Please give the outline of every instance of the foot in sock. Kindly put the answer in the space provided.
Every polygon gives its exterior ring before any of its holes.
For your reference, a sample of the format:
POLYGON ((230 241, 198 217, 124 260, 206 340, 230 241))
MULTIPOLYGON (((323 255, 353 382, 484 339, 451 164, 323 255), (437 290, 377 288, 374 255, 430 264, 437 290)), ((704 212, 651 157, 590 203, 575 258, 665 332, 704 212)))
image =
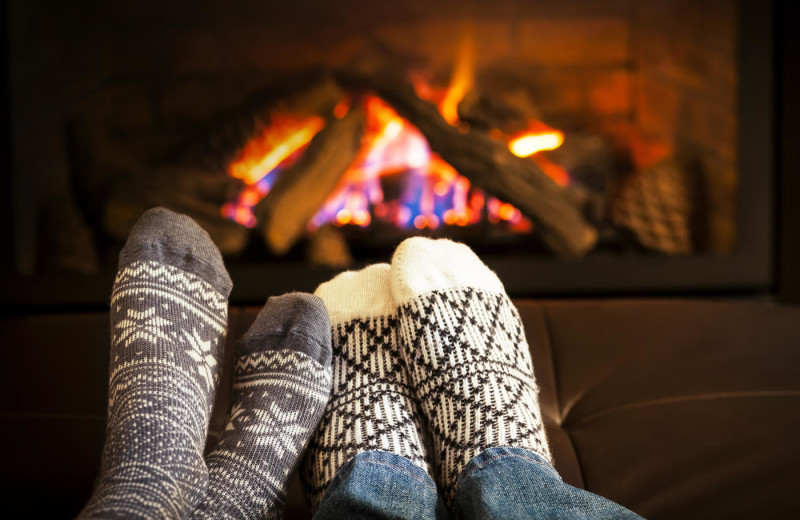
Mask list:
POLYGON ((312 505, 316 508, 329 484, 339 469, 359 453, 376 450, 388 451, 404 457, 428 472, 428 466, 419 415, 411 395, 405 363, 400 353, 395 305, 390 294, 388 264, 377 264, 356 272, 345 272, 319 287, 315 293, 324 301, 331 317, 333 350, 333 386, 331 398, 316 434, 310 444, 301 469, 301 477, 312 505))
POLYGON ((111 332, 109 398, 107 432, 100 473, 94 492, 80 517, 129 518, 182 518, 193 510, 206 491, 208 476, 203 453, 219 370, 218 364, 227 328, 227 301, 232 285, 219 252, 206 232, 188 217, 162 208, 156 208, 144 213, 134 226, 122 251, 111 300, 111 332))
POLYGON ((250 329, 235 345, 234 392, 232 410, 224 430, 216 446, 206 458, 210 474, 209 491, 191 519, 254 519, 281 518, 283 510, 287 483, 321 417, 329 398, 331 381, 330 367, 331 359, 330 323, 327 310, 319 298, 309 294, 292 293, 269 299, 250 329))
POLYGON ((518 313, 506 294, 500 281, 467 246, 447 240, 433 240, 417 237, 405 241, 396 249, 391 266, 391 289, 398 311, 402 341, 411 379, 423 413, 428 419, 432 436, 437 483, 448 505, 453 505, 458 476, 471 458, 491 447, 517 447, 532 451, 550 460, 550 453, 542 423, 529 349, 518 313))

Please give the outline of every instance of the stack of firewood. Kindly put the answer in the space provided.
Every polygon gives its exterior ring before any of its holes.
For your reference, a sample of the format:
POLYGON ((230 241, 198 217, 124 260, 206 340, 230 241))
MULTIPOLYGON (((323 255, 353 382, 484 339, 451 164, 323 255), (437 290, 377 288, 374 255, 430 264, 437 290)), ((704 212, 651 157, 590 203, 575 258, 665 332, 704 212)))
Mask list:
MULTIPOLYGON (((557 256, 570 259, 581 258, 596 246, 599 225, 605 218, 603 185, 611 179, 609 149, 602 137, 582 134, 568 135, 561 149, 552 152, 550 158, 581 180, 562 187, 549 178, 533 160, 514 156, 505 143, 494 136, 498 130, 510 134, 523 128, 527 121, 540 118, 535 105, 523 88, 491 93, 477 87, 462 100, 458 113, 464 124, 456 127, 446 122, 434 105, 418 96, 403 72, 382 54, 370 51, 344 69, 323 73, 295 89, 292 94, 244 106, 237 116, 213 129, 210 137, 169 163, 155 168, 136 168, 112 179, 103 213, 104 228, 113 237, 123 240, 139 215, 148 208, 160 204, 188 214, 206 228, 225 255, 236 255, 245 249, 253 236, 259 236, 274 255, 284 255, 307 236, 308 222, 323 205, 360 152, 366 114, 359 100, 367 93, 374 93, 423 133, 431 149, 476 187, 516 207, 533 222, 535 236, 557 256), (242 181, 229 177, 227 167, 247 143, 270 123, 270 115, 278 110, 302 116, 321 116, 326 122, 297 160, 288 167, 253 211, 257 223, 254 232, 222 216, 221 207, 244 188, 242 181), (352 101, 346 115, 333 113, 345 96, 352 101)), ((346 241, 339 230, 327 225, 308 241, 308 256, 315 262, 344 266, 352 260, 346 241)))

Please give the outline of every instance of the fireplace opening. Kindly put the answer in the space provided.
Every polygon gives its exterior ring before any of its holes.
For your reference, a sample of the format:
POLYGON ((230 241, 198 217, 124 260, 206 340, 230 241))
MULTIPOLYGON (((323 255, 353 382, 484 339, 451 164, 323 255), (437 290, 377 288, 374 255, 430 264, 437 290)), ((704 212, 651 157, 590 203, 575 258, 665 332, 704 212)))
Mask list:
POLYGON ((304 1, 293 7, 201 4, 190 12, 163 2, 121 2, 92 11, 70 10, 46 1, 10 3, 13 155, 16 269, 24 276, 95 276, 113 271, 116 256, 137 217, 157 204, 191 215, 208 231, 246 287, 241 298, 251 300, 285 289, 307 289, 334 270, 384 260, 404 237, 420 234, 464 241, 485 257, 517 294, 560 294, 753 287, 769 284, 768 204, 771 179, 763 146, 766 122, 751 117, 765 102, 748 94, 764 87, 753 39, 770 15, 749 2, 668 0, 518 1, 441 4, 410 2, 391 6, 354 0, 336 6, 304 1), (260 279, 262 269, 285 274, 277 284, 260 279))

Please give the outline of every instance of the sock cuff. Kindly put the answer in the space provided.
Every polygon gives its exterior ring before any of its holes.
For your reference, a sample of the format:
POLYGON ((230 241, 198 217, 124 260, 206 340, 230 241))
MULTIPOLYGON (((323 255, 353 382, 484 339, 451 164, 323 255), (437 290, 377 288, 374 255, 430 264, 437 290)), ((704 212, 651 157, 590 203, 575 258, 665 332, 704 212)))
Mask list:
POLYGON ((320 285, 316 290, 314 294, 322 299, 328 311, 332 324, 347 322, 353 319, 377 316, 387 316, 395 313, 396 307, 391 295, 390 282, 390 267, 388 263, 374 264, 357 271, 347 271, 338 275, 331 280, 320 285))
POLYGON ((402 242, 397 248, 392 258, 391 273, 391 289, 393 298, 397 305, 403 305, 417 296, 439 290, 469 287, 495 293, 505 294, 504 288, 497 275, 486 266, 468 246, 446 239, 435 240, 422 237, 412 237, 402 242))
POLYGON ((205 230, 189 217, 162 207, 155 207, 142 214, 129 233, 129 237, 119 256, 119 271, 137 261, 152 261, 169 265, 194 274, 209 284, 226 298, 232 290, 232 281, 225 267, 221 253, 205 230))

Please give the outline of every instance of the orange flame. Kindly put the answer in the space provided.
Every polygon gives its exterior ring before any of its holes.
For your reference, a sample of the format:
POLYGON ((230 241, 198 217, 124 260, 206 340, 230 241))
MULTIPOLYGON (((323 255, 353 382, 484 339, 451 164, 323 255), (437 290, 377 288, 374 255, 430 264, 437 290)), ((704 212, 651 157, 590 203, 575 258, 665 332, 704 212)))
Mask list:
POLYGON ((324 125, 323 117, 315 116, 300 118, 289 115, 276 115, 271 118, 271 123, 258 138, 250 140, 240 153, 238 158, 229 165, 228 172, 231 177, 242 179, 246 186, 239 195, 236 202, 228 203, 222 206, 221 214, 247 227, 255 227, 256 219, 252 212, 252 208, 267 195, 274 180, 270 174, 279 166, 310 142, 314 135, 321 130, 324 125))
MULTIPOLYGON (((376 218, 404 227, 435 229, 442 225, 465 226, 477 223, 485 216, 492 222, 506 222, 513 231, 526 232, 533 228, 531 222, 514 206, 486 196, 439 156, 431 152, 427 141, 420 131, 380 98, 370 94, 363 99, 366 110, 366 126, 359 153, 321 209, 308 225, 311 231, 327 222, 340 226, 348 225, 367 226, 376 218), (401 174, 407 182, 397 200, 384 200, 382 177, 401 174)), ((247 185, 236 202, 223 206, 223 215, 251 228, 256 224, 251 208, 268 193, 273 180, 268 174, 308 144, 324 125, 324 118, 284 115, 273 118, 273 122, 260 137, 251 141, 229 168, 229 174, 244 181, 247 185)), ((474 85, 475 47, 472 27, 464 25, 452 77, 447 89, 435 88, 418 78, 413 81, 418 95, 436 105, 443 118, 453 126, 461 125, 457 107, 474 85)), ((531 157, 553 181, 564 186, 570 181, 567 173, 537 152, 558 148, 564 141, 563 133, 535 120, 527 132, 509 138, 498 129, 490 136, 506 142, 511 152, 520 157, 531 157)), ((355 100, 347 95, 333 110, 334 117, 342 118, 355 100)))
POLYGON ((540 133, 530 133, 516 138, 509 142, 509 148, 512 153, 520 157, 528 157, 540 151, 551 150, 558 148, 563 143, 564 137, 563 133, 557 130, 540 133))
POLYGON ((255 184, 295 152, 309 143, 314 136, 324 127, 324 118, 316 116, 300 119, 289 116, 280 116, 274 118, 261 137, 250 141, 240 153, 240 157, 229 165, 229 172, 232 177, 241 179, 248 185, 255 184))
POLYGON ((517 135, 510 140, 508 144, 509 150, 515 155, 522 158, 531 157, 548 177, 563 187, 569 183, 569 175, 565 170, 547 159, 538 152, 556 149, 562 145, 564 140, 564 135, 561 131, 551 128, 543 123, 536 121, 531 124, 531 128, 527 131, 517 135))
POLYGON ((458 105, 472 88, 474 80, 475 54, 474 32, 471 25, 465 25, 462 30, 454 71, 449 85, 443 98, 438 104, 438 108, 443 117, 449 124, 456 126, 459 122, 458 105))

